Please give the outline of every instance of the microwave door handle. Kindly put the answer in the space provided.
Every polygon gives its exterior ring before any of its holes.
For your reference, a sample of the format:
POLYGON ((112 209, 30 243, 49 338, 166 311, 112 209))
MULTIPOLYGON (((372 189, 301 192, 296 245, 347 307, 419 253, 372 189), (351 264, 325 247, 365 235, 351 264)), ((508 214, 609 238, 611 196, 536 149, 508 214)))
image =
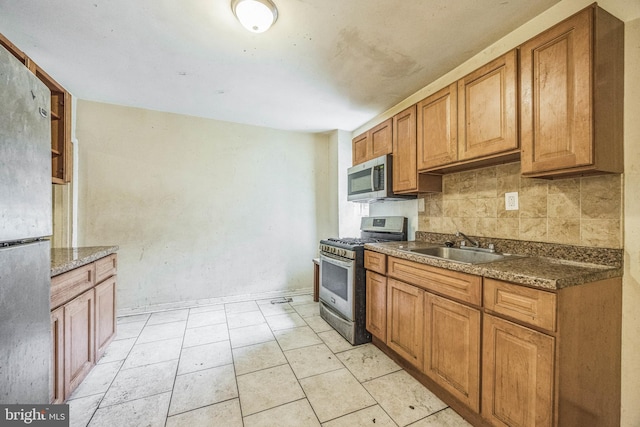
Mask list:
POLYGON ((375 166, 372 166, 371 169, 371 175, 370 173, 371 181, 371 190, 373 191, 377 191, 377 189, 375 183, 376 170, 375 166))

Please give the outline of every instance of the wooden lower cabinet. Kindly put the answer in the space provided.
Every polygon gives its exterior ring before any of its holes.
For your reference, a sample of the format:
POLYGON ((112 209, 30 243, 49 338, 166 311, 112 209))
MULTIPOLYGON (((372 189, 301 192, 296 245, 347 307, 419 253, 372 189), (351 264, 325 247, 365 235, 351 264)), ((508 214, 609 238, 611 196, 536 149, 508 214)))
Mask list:
POLYGON ((483 396, 482 409, 483 415, 493 426, 553 426, 554 350, 555 338, 491 315, 485 315, 484 321, 483 382, 483 396))
POLYGON ((50 384, 51 386, 51 403, 58 404, 64 402, 64 357, 64 307, 59 307, 51 312, 52 334, 52 346, 53 346, 50 384))
POLYGON ((425 322, 424 327, 425 339, 424 373, 475 412, 480 412, 480 353, 481 317, 480 310, 425 292, 425 322))
POLYGON ((65 390, 74 390, 91 369, 95 363, 95 353, 94 328, 95 314, 94 289, 90 289, 64 306, 64 378, 65 390))
POLYGON ((613 427, 620 426, 622 279, 618 277, 551 290, 526 286, 449 270, 387 255, 387 276, 367 270, 367 327, 371 332, 381 329, 385 304, 382 295, 386 278, 386 335, 373 333, 372 342, 474 426, 579 427, 588 426, 613 427))
POLYGON ((95 325, 96 361, 102 357, 106 348, 112 341, 116 334, 116 276, 111 277, 95 287, 95 317, 96 315, 95 325))
POLYGON ((387 258, 385 254, 378 253, 371 251, 364 251, 364 264, 366 269, 384 275, 386 274, 386 264, 387 258))
POLYGON ((385 276, 369 271, 366 276, 366 328, 371 334, 386 342, 387 318, 387 279, 385 276))
POLYGON ((117 278, 115 269, 117 260, 116 255, 112 254, 94 262, 53 277, 52 282, 51 304, 52 340, 53 341, 50 403, 63 403, 73 392, 103 355, 106 348, 114 339, 116 332, 116 288, 117 278), (96 277, 100 279, 96 285, 96 277))
POLYGON ((423 335, 424 291, 414 286, 393 279, 387 278, 387 345, 417 368, 422 369, 423 365, 423 335))

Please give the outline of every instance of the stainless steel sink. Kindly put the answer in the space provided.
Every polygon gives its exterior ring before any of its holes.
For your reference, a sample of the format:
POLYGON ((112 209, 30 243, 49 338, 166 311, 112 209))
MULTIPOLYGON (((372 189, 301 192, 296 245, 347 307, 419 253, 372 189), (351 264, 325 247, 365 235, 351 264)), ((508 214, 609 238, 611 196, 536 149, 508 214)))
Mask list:
POLYGON ((470 248, 463 249, 451 247, 443 247, 437 246, 435 247, 420 248, 414 249, 409 249, 410 252, 416 253, 435 258, 467 264, 477 264, 493 262, 519 258, 519 256, 502 254, 501 253, 491 252, 470 248))

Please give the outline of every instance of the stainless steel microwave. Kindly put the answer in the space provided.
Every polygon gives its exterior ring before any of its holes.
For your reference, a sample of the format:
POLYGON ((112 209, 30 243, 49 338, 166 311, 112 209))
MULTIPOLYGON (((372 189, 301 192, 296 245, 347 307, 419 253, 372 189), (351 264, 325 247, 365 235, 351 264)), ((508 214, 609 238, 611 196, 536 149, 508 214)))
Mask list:
POLYGON ((397 195, 393 193, 392 176, 392 159, 391 155, 385 155, 348 168, 347 172, 348 192, 348 201, 368 203, 388 200, 404 200, 417 197, 414 195, 397 195))

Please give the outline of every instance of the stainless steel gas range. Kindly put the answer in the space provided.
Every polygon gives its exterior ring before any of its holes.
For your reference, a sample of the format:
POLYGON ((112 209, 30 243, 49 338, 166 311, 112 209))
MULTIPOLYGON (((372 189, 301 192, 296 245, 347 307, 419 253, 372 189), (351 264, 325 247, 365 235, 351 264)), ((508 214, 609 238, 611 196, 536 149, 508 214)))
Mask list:
POLYGON ((319 292, 321 317, 352 344, 357 345, 371 341, 371 335, 366 329, 366 290, 364 260, 364 244, 388 241, 407 241, 407 218, 397 216, 387 216, 385 217, 365 217, 361 219, 361 238, 332 238, 320 241, 320 281, 319 292))

